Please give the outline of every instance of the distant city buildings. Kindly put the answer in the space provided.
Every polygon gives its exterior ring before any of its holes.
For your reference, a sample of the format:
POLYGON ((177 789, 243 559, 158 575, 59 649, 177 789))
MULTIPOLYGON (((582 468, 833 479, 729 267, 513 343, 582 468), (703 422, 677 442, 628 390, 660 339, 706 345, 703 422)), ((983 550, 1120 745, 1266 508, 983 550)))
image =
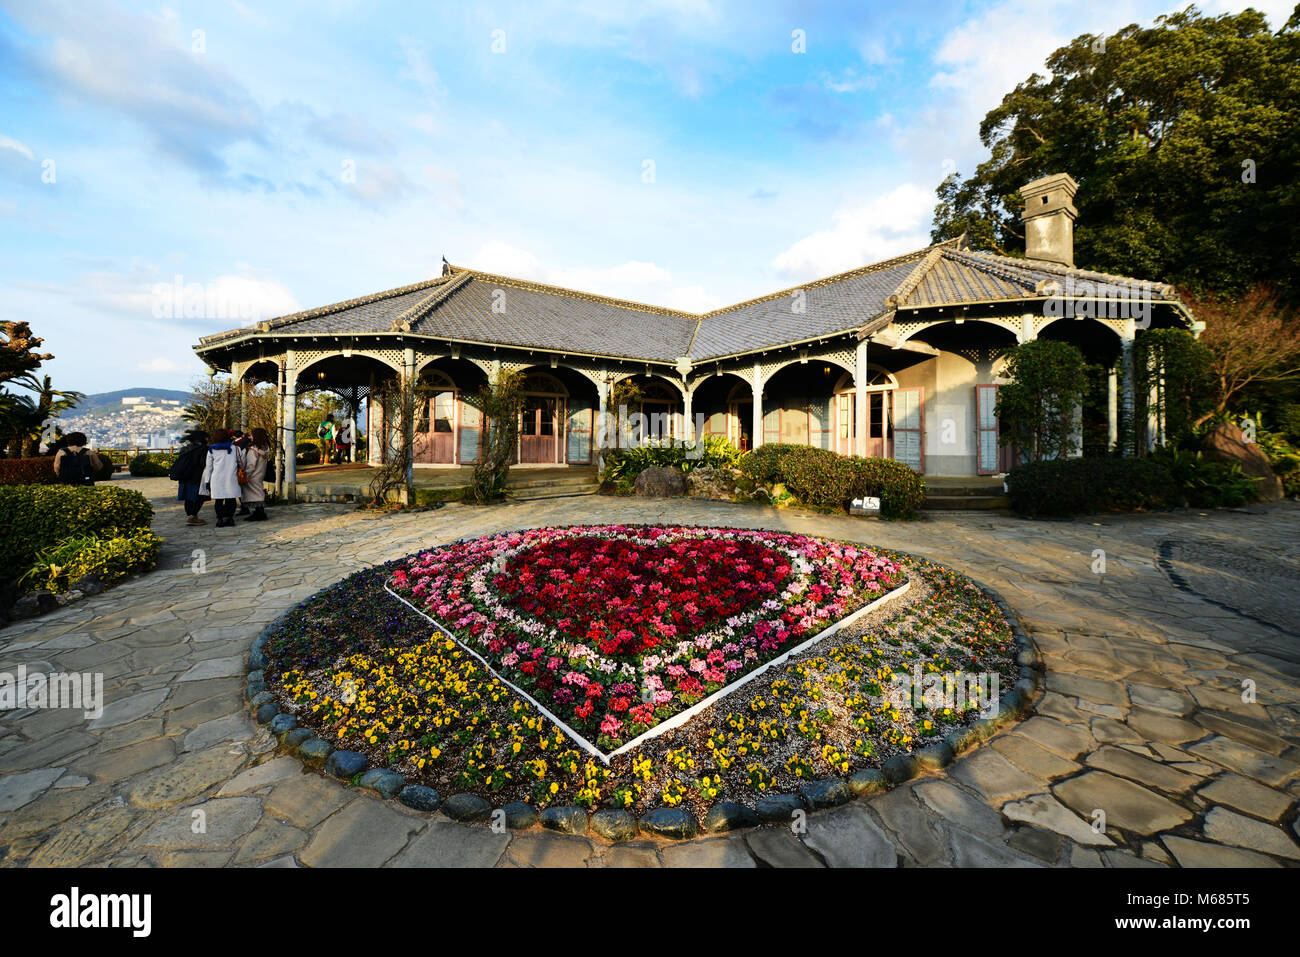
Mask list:
POLYGON ((177 445, 186 426, 182 418, 184 405, 180 400, 135 396, 122 398, 120 407, 93 413, 74 413, 57 419, 54 423, 66 434, 76 431, 84 433, 91 447, 108 448, 157 448, 177 445))

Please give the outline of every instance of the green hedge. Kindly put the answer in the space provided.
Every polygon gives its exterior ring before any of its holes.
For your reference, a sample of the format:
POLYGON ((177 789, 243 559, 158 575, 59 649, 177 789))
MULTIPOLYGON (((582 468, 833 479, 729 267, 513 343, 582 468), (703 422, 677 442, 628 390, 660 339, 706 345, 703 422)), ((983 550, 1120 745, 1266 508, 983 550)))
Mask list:
POLYGON ((75 537, 86 536, 109 538, 132 534, 149 528, 154 511, 147 499, 139 492, 116 486, 21 485, 0 487, 0 513, 5 519, 0 525, 0 575, 28 568, 41 550, 75 537))
POLYGON ((105 587, 134 572, 150 570, 156 566, 162 539, 148 530, 137 530, 127 535, 108 537, 90 535, 73 537, 40 551, 22 580, 28 588, 43 588, 58 592, 65 591, 85 575, 94 574, 105 587))
POLYGON ((1149 459, 1125 458, 1071 458, 1036 462, 1017 467, 1008 474, 1006 481, 1012 509, 1019 513, 1031 516, 1063 516, 1108 511, 1167 508, 1181 504, 1180 488, 1165 465, 1149 459))
POLYGON ((758 485, 770 486, 781 484, 800 502, 813 507, 842 509, 853 499, 863 497, 880 497, 882 515, 895 518, 914 517, 925 501, 925 484, 919 473, 902 463, 887 459, 844 456, 829 450, 800 445, 777 443, 764 446, 745 454, 737 466, 758 485))
POLYGON ((171 467, 178 457, 178 453, 166 452, 159 453, 142 453, 131 458, 128 464, 128 470, 131 475, 139 477, 167 477, 171 467))
POLYGON ((44 485, 56 483, 52 456, 9 459, 0 459, 0 486, 19 485, 44 485))

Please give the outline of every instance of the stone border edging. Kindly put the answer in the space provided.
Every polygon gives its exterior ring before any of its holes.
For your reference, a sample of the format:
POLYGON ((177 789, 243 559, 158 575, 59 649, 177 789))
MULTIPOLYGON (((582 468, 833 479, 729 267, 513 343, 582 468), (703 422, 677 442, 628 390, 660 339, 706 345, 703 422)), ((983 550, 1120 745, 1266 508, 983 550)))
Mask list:
MULTIPOLYGON (((485 798, 462 792, 443 798, 435 788, 408 782, 404 775, 387 768, 369 767, 369 760, 360 752, 336 749, 309 729, 297 727, 297 716, 280 710, 262 675, 269 662, 263 648, 273 631, 303 603, 298 603, 264 626, 251 645, 246 696, 257 724, 266 725, 279 744, 304 763, 343 783, 352 783, 385 799, 395 798, 408 807, 431 814, 440 810, 454 820, 469 824, 498 823, 510 830, 525 830, 540 823, 543 828, 575 835, 591 831, 614 844, 630 841, 643 832, 674 840, 692 839, 701 833, 693 813, 682 807, 658 807, 645 812, 638 818, 627 810, 602 808, 590 812, 578 806, 551 806, 541 811, 520 800, 495 809, 485 798)), ((920 750, 888 758, 879 769, 862 769, 849 776, 817 779, 800 786, 798 793, 764 793, 753 810, 733 801, 720 801, 710 808, 703 823, 705 833, 722 833, 770 823, 787 823, 796 811, 829 809, 908 781, 923 771, 940 770, 1029 711, 1044 684, 1042 657, 1012 608, 996 590, 959 571, 985 593, 1001 611, 1010 626, 1017 646, 1016 660, 1021 676, 1000 698, 997 714, 949 733, 942 741, 920 750)), ((929 560, 895 549, 886 549, 916 562, 929 560)))
POLYGON ((1300 637, 1284 628, 1250 613, 1208 596, 1195 589, 1186 578, 1174 566, 1172 555, 1173 548, 1184 543, 1175 539, 1167 539, 1161 541, 1157 549, 1157 564, 1177 589, 1248 620, 1277 632, 1288 638, 1300 637))

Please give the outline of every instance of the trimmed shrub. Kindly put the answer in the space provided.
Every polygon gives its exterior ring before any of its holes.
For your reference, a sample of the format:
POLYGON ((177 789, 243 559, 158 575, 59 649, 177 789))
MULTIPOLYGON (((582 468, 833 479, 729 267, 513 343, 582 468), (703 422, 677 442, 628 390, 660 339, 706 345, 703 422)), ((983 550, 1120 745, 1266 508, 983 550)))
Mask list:
POLYGON ((167 477, 171 467, 178 457, 178 453, 166 452, 158 453, 143 453, 131 458, 128 464, 128 470, 131 475, 138 477, 167 477))
POLYGON ((153 514, 152 506, 140 492, 117 486, 20 485, 0 487, 0 514, 5 517, 0 529, 0 570, 15 571, 28 568, 41 550, 71 538, 86 536, 109 538, 133 534, 149 528, 153 514))
POLYGON ((85 536, 74 537, 41 550, 23 578, 23 583, 30 588, 43 588, 56 592, 65 591, 85 575, 94 574, 105 587, 135 572, 155 568, 162 539, 148 530, 137 530, 131 534, 113 537, 85 536))
POLYGON ((812 507, 842 509, 853 499, 868 496, 881 498, 881 515, 894 518, 912 517, 924 503, 925 485, 919 473, 902 463, 887 459, 844 456, 829 450, 799 445, 778 443, 763 446, 742 456, 738 468, 760 486, 783 486, 799 502, 812 507))
POLYGON ((1166 466, 1150 459, 1120 458, 1071 458, 1062 460, 1046 460, 1019 466, 1008 474, 1006 482, 1013 511, 1030 516, 1065 516, 1095 512, 1169 508, 1180 504, 1180 489, 1166 466))
POLYGON ((19 485, 47 485, 56 483, 52 456, 9 459, 0 459, 0 486, 19 485))

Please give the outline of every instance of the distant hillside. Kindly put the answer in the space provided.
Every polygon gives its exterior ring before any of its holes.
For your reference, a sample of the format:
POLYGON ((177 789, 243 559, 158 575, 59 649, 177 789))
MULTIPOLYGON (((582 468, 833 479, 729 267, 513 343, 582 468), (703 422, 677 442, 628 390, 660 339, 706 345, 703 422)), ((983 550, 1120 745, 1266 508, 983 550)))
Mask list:
POLYGON ((88 395, 76 408, 72 414, 77 415, 93 415, 122 410, 121 400, 125 397, 146 397, 152 399, 173 399, 186 404, 192 394, 187 391, 143 387, 88 395))

